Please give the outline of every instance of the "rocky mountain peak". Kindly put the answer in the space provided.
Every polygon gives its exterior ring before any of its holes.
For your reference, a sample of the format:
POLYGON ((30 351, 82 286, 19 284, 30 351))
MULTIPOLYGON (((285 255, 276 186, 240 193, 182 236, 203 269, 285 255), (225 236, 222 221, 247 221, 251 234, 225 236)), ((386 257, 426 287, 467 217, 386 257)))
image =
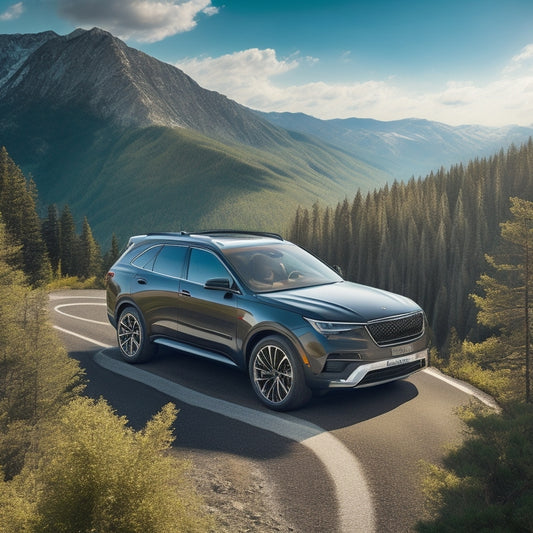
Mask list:
POLYGON ((94 28, 90 30, 79 29, 66 36, 49 35, 40 45, 28 50, 25 60, 20 56, 16 73, 11 67, 4 83, 0 88, 0 99, 12 107, 44 104, 53 108, 64 106, 81 109, 100 119, 109 120, 121 127, 141 127, 156 125, 194 129, 211 137, 256 145, 268 142, 276 128, 247 109, 219 94, 202 88, 178 68, 157 60, 127 45, 104 30, 94 28))
POLYGON ((53 31, 47 31, 42 33, 32 34, 22 34, 0 35, 0 87, 14 74, 32 53, 49 40, 59 36, 53 31))

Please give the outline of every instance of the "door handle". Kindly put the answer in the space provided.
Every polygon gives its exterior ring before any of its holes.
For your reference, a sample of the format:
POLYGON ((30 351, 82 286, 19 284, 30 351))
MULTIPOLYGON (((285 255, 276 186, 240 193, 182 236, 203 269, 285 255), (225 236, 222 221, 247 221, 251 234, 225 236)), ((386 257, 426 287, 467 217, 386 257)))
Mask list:
POLYGON ((191 297, 191 293, 187 290, 182 290, 178 293, 182 296, 184 296, 191 297))
POLYGON ((145 285, 147 284, 147 280, 143 278, 138 278, 137 281, 137 283, 141 285, 145 285))

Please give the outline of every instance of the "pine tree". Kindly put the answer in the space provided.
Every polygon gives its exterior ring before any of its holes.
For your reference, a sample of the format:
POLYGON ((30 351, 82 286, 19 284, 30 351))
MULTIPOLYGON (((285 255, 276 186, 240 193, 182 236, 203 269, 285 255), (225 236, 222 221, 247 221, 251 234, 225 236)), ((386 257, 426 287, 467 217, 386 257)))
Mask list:
POLYGON ((41 232, 41 224, 37 212, 36 204, 37 200, 37 190, 34 182, 27 183, 22 171, 16 165, 9 156, 4 148, 0 148, 0 211, 7 230, 16 241, 22 245, 21 252, 22 263, 18 266, 23 269, 32 285, 38 285, 43 284, 50 280, 51 274, 51 269, 46 249, 41 232))
POLYGON ((532 263, 533 257, 533 203, 517 198, 511 198, 511 212, 514 218, 502 224, 501 235, 507 245, 506 250, 497 257, 487 255, 487 261, 499 274, 499 278, 483 274, 478 282, 485 294, 484 296, 472 295, 479 310, 478 319, 481 324, 495 329, 505 350, 501 357, 505 360, 505 365, 518 371, 524 369, 525 397, 527 402, 531 402, 531 341, 530 337, 531 325, 530 316, 533 303, 532 263))
POLYGON ((37 429, 37 423, 56 411, 59 406, 71 396, 72 390, 78 386, 81 373, 77 362, 68 358, 48 320, 48 296, 43 290, 31 290, 22 272, 13 268, 10 263, 20 246, 15 244, 5 229, 5 225, 0 222, 0 314, 2 321, 0 332, 0 471, 10 478, 20 472, 27 451, 37 429))
POLYGON ((484 253, 492 252, 500 239, 499 224, 504 220, 509 197, 517 196, 533 201, 533 138, 519 148, 513 146, 488 159, 475 159, 466 165, 460 164, 431 173, 424 179, 411 178, 407 183, 395 182, 389 187, 367 193, 365 198, 359 190, 352 203, 347 223, 343 204, 339 203, 336 208, 314 206, 311 217, 301 207, 294 222, 300 233, 293 231, 292 239, 299 244, 308 245, 308 235, 300 235, 305 217, 311 218, 311 228, 321 227, 321 242, 316 242, 315 229, 311 231, 311 250, 331 264, 347 261, 345 278, 384 288, 410 296, 425 309, 431 326, 439 332, 436 336, 439 348, 448 345, 451 330, 455 329, 462 339, 480 340, 487 334, 486 327, 476 322, 476 307, 468 295, 476 290, 476 282, 484 266, 484 253), (321 217, 321 225, 317 221, 318 213, 321 217))
POLYGON ((111 266, 117 261, 120 255, 119 245, 118 244, 118 240, 114 232, 112 236, 111 246, 109 250, 105 255, 103 260, 104 266, 104 273, 108 271, 111 266))
POLYGON ((79 247, 78 238, 76 232, 75 223, 70 209, 68 205, 65 205, 60 218, 60 255, 61 271, 64 276, 78 276, 78 267, 79 247))
POLYGON ((43 221, 42 228, 43 237, 48 253, 53 273, 56 275, 61 276, 59 271, 61 254, 60 251, 60 224, 58 211, 56 205, 49 205, 47 218, 43 221))
POLYGON ((78 276, 85 279, 92 277, 100 277, 102 274, 102 258, 100 248, 93 237, 91 229, 86 216, 83 221, 82 232, 79 241, 79 253, 78 276))

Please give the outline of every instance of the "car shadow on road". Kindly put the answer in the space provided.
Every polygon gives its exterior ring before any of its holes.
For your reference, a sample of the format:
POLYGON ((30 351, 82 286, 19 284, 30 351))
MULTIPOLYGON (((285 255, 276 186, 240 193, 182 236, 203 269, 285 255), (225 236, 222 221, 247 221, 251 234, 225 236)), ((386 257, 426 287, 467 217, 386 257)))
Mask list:
MULTIPOLYGON (((151 361, 135 367, 201 393, 254 410, 282 417, 275 412, 268 409, 259 402, 253 392, 247 375, 239 369, 169 349, 161 348, 155 358, 151 361)), ((419 393, 415 384, 407 379, 368 388, 348 390, 333 390, 324 395, 314 396, 309 404, 302 408, 288 413, 292 417, 299 418, 328 430, 332 430, 354 425, 380 416, 394 410, 416 398, 419 393)), ((106 350, 106 355, 120 361, 119 350, 106 350)))
POLYGON ((336 390, 328 392, 325 396, 314 397, 312 401, 294 414, 326 429, 331 430, 356 424, 375 418, 392 411, 409 402, 418 396, 419 392, 415 384, 408 380, 399 380, 394 382, 367 388, 347 390, 336 390))

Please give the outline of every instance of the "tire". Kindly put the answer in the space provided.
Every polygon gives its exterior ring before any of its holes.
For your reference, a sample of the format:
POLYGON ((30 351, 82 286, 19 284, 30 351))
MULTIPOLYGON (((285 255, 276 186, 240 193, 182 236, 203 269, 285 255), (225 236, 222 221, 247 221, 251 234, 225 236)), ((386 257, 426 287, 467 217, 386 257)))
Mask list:
POLYGON ((120 314, 117 325, 117 340, 120 352, 124 360, 130 363, 139 363, 148 361, 154 354, 156 350, 156 346, 151 343, 147 334, 143 318, 139 311, 131 306, 127 306, 120 314))
POLYGON ((302 364, 293 346, 284 338, 280 336, 274 335, 262 339, 253 349, 249 362, 249 374, 253 389, 261 402, 271 409, 279 411, 285 411, 298 408, 306 404, 311 398, 311 391, 306 383, 302 364))

